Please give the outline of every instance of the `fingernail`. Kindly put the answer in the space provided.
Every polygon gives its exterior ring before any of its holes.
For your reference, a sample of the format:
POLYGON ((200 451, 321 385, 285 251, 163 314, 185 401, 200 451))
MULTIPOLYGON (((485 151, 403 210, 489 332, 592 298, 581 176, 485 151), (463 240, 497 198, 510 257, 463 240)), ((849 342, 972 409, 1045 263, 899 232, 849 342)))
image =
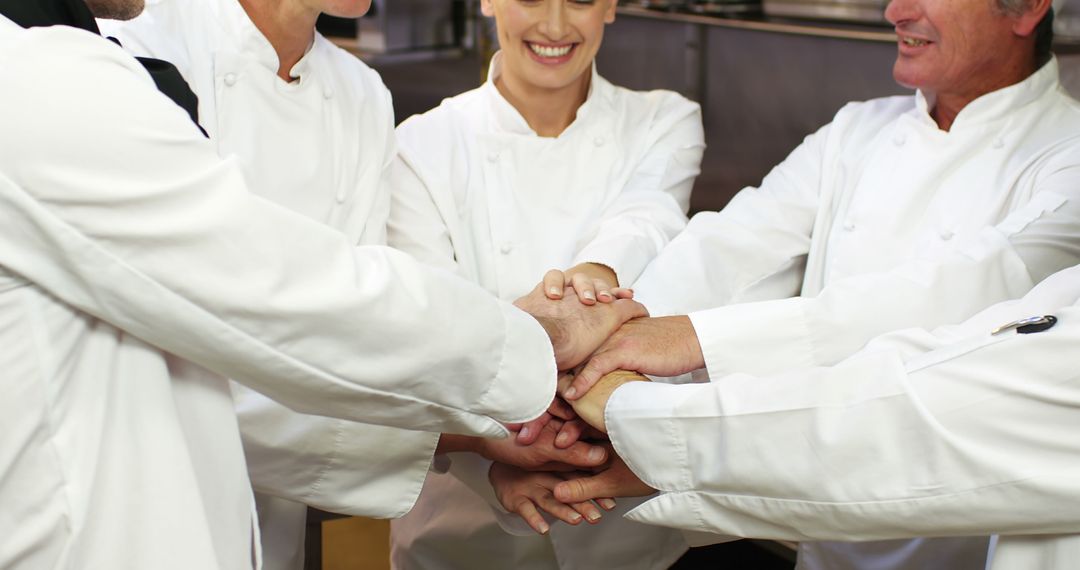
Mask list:
POLYGON ((595 512, 590 512, 587 516, 589 520, 594 522, 600 519, 602 516, 599 512, 593 511, 595 512))
POLYGON ((583 297, 590 300, 595 300, 595 295, 590 291, 586 291, 583 293, 583 297))
POLYGON ((588 452, 588 460, 595 462, 600 462, 606 457, 606 453, 604 449, 599 447, 595 447, 588 452))
POLYGON ((569 438, 569 435, 565 433, 560 433, 556 438, 555 444, 562 445, 566 444, 569 438))
POLYGON ((554 287, 549 288, 549 294, 555 296, 559 295, 560 294, 560 290, 556 287, 552 286, 554 287))
POLYGON ((547 534, 550 529, 550 527, 545 523, 540 523, 540 534, 547 534))
POLYGON ((608 510, 615 508, 616 504, 615 500, 609 499, 599 499, 597 502, 604 508, 608 510))
POLYGON ((569 387, 564 394, 565 399, 566 398, 574 398, 577 393, 577 389, 573 387, 569 387))
POLYGON ((581 515, 577 513, 573 513, 571 516, 571 520, 576 523, 577 522, 578 522, 582 519, 581 515))
POLYGON ((531 430, 527 427, 523 427, 519 433, 519 439, 523 439, 528 437, 530 434, 531 430))

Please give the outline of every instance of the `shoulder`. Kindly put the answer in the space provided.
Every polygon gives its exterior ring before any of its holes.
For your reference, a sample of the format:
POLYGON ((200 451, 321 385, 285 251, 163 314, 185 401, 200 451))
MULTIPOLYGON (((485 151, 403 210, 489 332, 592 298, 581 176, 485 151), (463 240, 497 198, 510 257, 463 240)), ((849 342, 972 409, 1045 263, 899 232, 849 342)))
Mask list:
POLYGON ((353 96, 362 97, 367 105, 371 101, 378 101, 374 104, 391 105, 391 94, 378 72, 373 69, 356 56, 336 45, 330 40, 321 34, 316 33, 314 49, 318 50, 319 63, 322 68, 319 72, 328 76, 337 87, 349 90, 353 96))
POLYGON ((637 91, 613 85, 598 75, 596 87, 608 108, 609 114, 616 122, 616 129, 625 138, 636 132, 653 139, 675 136, 703 141, 704 137, 700 105, 673 91, 661 90, 637 91))
POLYGON ((867 131, 876 131, 885 125, 894 121, 901 116, 916 110, 915 99, 914 95, 900 95, 846 103, 834 117, 831 123, 835 131, 837 127, 843 127, 848 130, 867 131))
POLYGON ((421 145, 425 146, 447 144, 463 135, 467 131, 472 132, 477 125, 477 119, 484 116, 487 112, 484 95, 480 87, 443 100, 440 105, 428 111, 410 117, 399 125, 397 130, 399 142, 403 145, 421 145))

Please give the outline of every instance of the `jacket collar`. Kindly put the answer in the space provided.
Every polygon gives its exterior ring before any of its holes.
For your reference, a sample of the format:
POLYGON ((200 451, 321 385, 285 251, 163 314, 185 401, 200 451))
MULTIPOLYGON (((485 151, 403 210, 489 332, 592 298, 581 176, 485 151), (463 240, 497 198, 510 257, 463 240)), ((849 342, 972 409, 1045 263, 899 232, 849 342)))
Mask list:
MULTIPOLYGON (((1020 82, 986 94, 976 99, 963 108, 954 121, 951 130, 953 132, 1002 119, 1010 115, 1018 109, 1032 103, 1048 92, 1059 87, 1059 70, 1056 56, 1049 61, 1033 74, 1020 82)), ((934 102, 920 90, 916 92, 916 110, 921 122, 938 127, 929 114, 934 102)))
MULTIPOLYGON (((501 74, 501 52, 497 52, 492 58, 489 68, 487 82, 481 87, 485 94, 494 124, 500 131, 513 134, 537 136, 519 111, 504 98, 495 85, 495 81, 501 74)), ((610 96, 611 85, 597 73, 595 61, 593 62, 590 83, 585 102, 578 109, 574 120, 560 136, 561 137, 580 128, 582 124, 589 122, 597 112, 603 101, 610 96)))
MULTIPOLYGON (((238 0, 201 0, 213 4, 222 26, 236 51, 251 57, 260 64, 276 74, 280 64, 280 60, 272 44, 254 24, 238 0)), ((304 55, 290 71, 290 76, 300 78, 296 83, 302 83, 305 77, 312 69, 310 62, 315 43, 314 41, 307 48, 304 55)))

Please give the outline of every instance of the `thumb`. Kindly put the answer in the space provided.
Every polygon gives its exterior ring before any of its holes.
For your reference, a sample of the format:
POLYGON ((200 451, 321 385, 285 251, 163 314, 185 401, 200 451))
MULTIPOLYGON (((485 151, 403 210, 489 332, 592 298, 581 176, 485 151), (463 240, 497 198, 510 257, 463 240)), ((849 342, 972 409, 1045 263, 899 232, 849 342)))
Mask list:
POLYGON ((582 441, 578 441, 565 449, 559 450, 559 453, 552 459, 578 467, 596 467, 602 465, 607 461, 608 453, 604 447, 590 444, 582 441))
POLYGON ((605 492, 602 478, 604 473, 592 476, 573 479, 561 482, 556 485, 554 491, 556 499, 564 503, 584 502, 589 500, 611 496, 611 492, 605 492))
POLYGON ((623 322, 629 321, 630 319, 649 317, 649 313, 646 307, 642 304, 631 299, 617 299, 611 304, 615 307, 623 322))

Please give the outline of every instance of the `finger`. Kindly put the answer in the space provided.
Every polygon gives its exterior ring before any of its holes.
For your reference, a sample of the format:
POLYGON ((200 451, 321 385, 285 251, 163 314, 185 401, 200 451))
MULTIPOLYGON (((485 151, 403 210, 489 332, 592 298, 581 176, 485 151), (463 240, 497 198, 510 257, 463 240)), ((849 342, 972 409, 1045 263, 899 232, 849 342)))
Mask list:
POLYGON ((577 294, 580 302, 587 305, 592 305, 596 303, 596 292, 593 280, 583 273, 576 273, 571 278, 571 285, 577 294))
POLYGON ((610 292, 613 296, 618 299, 632 299, 634 295, 633 289, 621 287, 615 287, 610 290, 610 292))
POLYGON ((588 515, 582 513, 568 505, 555 500, 553 496, 549 492, 545 492, 540 496, 532 499, 542 509, 551 515, 571 525, 579 525, 588 515))
POLYGON ((519 515, 533 530, 539 534, 544 535, 551 529, 531 500, 523 497, 515 504, 513 511, 519 515))
POLYGON ((565 449, 557 450, 551 456, 551 460, 583 468, 598 466, 603 464, 607 461, 608 455, 608 450, 601 446, 593 445, 579 441, 572 444, 565 449))
POLYGON ((584 502, 572 503, 570 506, 586 520, 591 524, 596 524, 602 517, 602 513, 592 501, 585 501, 584 502))
POLYGON ((593 286, 596 293, 596 299, 601 302, 611 302, 615 300, 615 298, 611 292, 611 287, 607 282, 601 279, 593 279, 593 286))
POLYGON ((577 374, 568 386, 563 388, 560 384, 560 393, 565 400, 571 401, 579 398, 586 393, 605 375, 618 369, 626 367, 628 363, 624 362, 620 352, 616 350, 608 350, 594 355, 577 374))
POLYGON ((582 502, 598 498, 609 497, 615 494, 606 488, 602 474, 592 476, 573 479, 561 482, 556 485, 554 490, 555 498, 565 503, 573 503, 582 502))
POLYGON ((611 304, 619 311, 620 316, 624 319, 623 322, 636 318, 649 317, 648 309, 640 303, 631 299, 619 299, 611 304))
POLYGON ((557 269, 553 269, 546 272, 542 281, 544 293, 548 298, 557 300, 562 298, 566 279, 563 272, 557 269))
POLYGON ((530 445, 536 441, 540 436, 546 424, 550 422, 552 418, 551 414, 545 412, 539 417, 522 425, 521 429, 517 432, 516 441, 522 445, 530 445))
POLYGON ((564 423, 555 439, 554 446, 560 449, 565 449, 580 440, 581 436, 584 431, 587 424, 580 420, 572 420, 564 423))
MULTIPOLYGON (((565 420, 572 420, 576 418, 576 414, 571 406, 564 400, 560 397, 556 397, 548 409, 548 413, 555 417, 565 420)), ((572 380, 573 375, 565 375, 568 379, 572 380)))

